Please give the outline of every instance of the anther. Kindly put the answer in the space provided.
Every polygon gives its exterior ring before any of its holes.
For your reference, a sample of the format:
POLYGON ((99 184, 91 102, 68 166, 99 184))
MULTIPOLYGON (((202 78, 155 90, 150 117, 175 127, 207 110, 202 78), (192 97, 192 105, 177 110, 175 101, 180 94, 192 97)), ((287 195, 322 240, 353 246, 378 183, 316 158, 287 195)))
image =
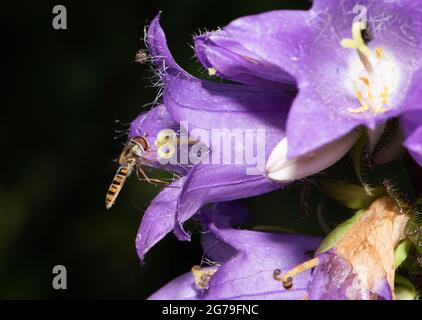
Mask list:
POLYGON ((205 270, 200 267, 199 265, 196 265, 191 268, 191 271, 193 275, 195 280, 195 284, 198 288, 203 289, 207 288, 209 282, 213 275, 217 270, 218 269, 209 269, 205 270))
POLYGON ((208 75, 211 76, 215 76, 217 72, 217 70, 215 68, 211 67, 209 68, 208 69, 208 75))
POLYGON ((147 62, 148 60, 148 54, 143 50, 141 49, 136 53, 134 61, 137 63, 143 64, 147 62))
POLYGON ((381 59, 382 57, 382 48, 378 47, 375 49, 375 54, 378 59, 381 59))
POLYGON ((287 272, 282 276, 280 278, 281 271, 278 269, 275 270, 273 274, 273 278, 278 281, 282 282, 283 287, 286 289, 291 289, 293 286, 293 277, 305 271, 315 267, 319 264, 319 258, 317 257, 300 264, 287 272))
POLYGON ((360 79, 365 85, 365 86, 369 88, 370 86, 370 82, 368 78, 364 77, 359 77, 359 81, 360 79))

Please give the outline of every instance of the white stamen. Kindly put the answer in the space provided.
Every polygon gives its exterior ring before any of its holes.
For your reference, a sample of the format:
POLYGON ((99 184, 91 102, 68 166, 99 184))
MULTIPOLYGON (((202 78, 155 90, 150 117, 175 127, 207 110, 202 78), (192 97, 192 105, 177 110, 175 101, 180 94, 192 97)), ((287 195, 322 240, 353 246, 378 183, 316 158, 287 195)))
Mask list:
POLYGON ((313 152, 309 154, 290 160, 287 159, 288 143, 287 138, 283 138, 271 153, 266 165, 266 172, 269 179, 280 181, 291 181, 303 178, 317 173, 327 168, 342 158, 347 153, 361 135, 359 131, 355 130, 338 140, 325 145, 313 152))

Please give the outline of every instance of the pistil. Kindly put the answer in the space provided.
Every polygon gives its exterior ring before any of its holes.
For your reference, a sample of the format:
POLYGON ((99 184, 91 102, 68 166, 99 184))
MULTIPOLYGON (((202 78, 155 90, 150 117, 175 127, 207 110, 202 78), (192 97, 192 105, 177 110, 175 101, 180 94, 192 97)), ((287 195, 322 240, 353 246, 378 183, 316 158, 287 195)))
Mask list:
POLYGON ((366 24, 362 22, 354 22, 352 26, 352 39, 345 38, 341 41, 341 45, 345 48, 355 49, 364 68, 360 73, 357 80, 353 82, 355 95, 359 102, 360 106, 356 108, 347 108, 348 112, 356 114, 364 113, 370 111, 373 113, 381 113, 388 110, 383 106, 390 104, 390 93, 389 86, 385 85, 384 80, 383 63, 388 63, 388 61, 383 59, 383 52, 382 48, 378 47, 375 50, 375 61, 371 60, 371 51, 366 44, 361 32, 367 28, 366 24), (382 69, 376 72, 375 67, 382 69), (376 61, 375 65, 371 64, 376 61))
POLYGON ((362 22, 354 22, 352 26, 352 39, 344 39, 341 41, 341 45, 346 48, 356 49, 360 60, 365 68, 369 74, 373 73, 374 69, 369 59, 371 52, 369 48, 366 45, 361 32, 366 28, 366 24, 362 22))

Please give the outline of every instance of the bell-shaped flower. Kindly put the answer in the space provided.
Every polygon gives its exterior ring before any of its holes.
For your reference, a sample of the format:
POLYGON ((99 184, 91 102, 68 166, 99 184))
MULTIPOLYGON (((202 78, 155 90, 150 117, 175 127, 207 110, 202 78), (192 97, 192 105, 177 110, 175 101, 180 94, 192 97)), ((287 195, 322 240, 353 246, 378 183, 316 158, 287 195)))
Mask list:
MULTIPOLYGON (((422 116, 419 110, 422 96, 422 14, 419 1, 407 0, 345 0, 341 1, 315 0, 309 11, 275 11, 239 18, 220 30, 203 34, 195 38, 196 55, 211 74, 239 82, 266 88, 273 87, 283 89, 286 81, 296 81, 299 91, 288 114, 285 138, 288 142, 287 158, 292 160, 313 155, 318 158, 323 147, 330 150, 337 149, 333 143, 347 137, 358 127, 365 127, 370 137, 370 152, 374 149, 388 119, 403 115, 401 123, 405 136, 404 145, 421 165, 421 134, 422 116)), ((283 162, 285 155, 276 150, 268 169, 275 179, 282 180, 287 176, 288 170, 273 170, 275 161, 283 162)))
POLYGON ((241 205, 230 203, 221 203, 212 207, 203 210, 201 216, 204 227, 203 240, 204 255, 211 264, 202 267, 198 266, 193 267, 191 271, 175 279, 153 294, 149 299, 163 300, 168 299, 195 299, 199 300, 208 299, 216 300, 227 299, 272 299, 293 300, 306 298, 308 283, 311 277, 310 271, 301 273, 295 280, 297 285, 294 290, 284 289, 273 277, 274 270, 286 271, 295 265, 307 260, 320 243, 320 239, 312 237, 292 234, 281 234, 235 229, 234 225, 240 222, 245 215, 245 210, 241 205))

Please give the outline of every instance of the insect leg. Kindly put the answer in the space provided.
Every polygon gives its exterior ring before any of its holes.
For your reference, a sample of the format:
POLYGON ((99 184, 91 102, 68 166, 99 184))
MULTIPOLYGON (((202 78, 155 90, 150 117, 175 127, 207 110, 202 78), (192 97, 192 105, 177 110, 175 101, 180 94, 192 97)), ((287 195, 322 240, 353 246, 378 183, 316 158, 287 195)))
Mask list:
POLYGON ((166 185, 170 183, 167 181, 157 179, 149 178, 141 167, 142 166, 138 166, 136 173, 137 172, 138 179, 142 181, 146 181, 151 184, 155 185, 159 183, 160 184, 164 184, 166 185), (143 177, 143 178, 139 176, 139 172, 143 177))

